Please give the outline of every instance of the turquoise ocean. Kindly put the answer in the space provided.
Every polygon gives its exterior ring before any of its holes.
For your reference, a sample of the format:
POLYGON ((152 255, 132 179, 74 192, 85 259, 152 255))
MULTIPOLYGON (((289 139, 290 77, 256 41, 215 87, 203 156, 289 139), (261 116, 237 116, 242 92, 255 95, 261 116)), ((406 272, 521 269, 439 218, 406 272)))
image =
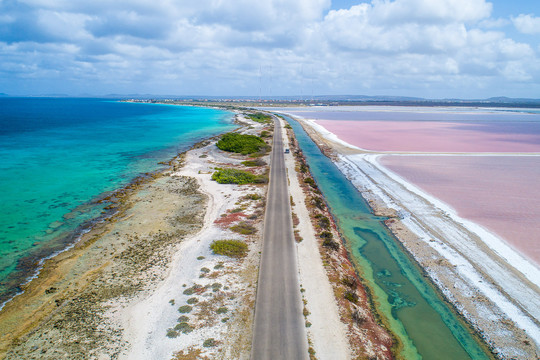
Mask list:
POLYGON ((123 187, 142 174, 165 168, 158 163, 171 159, 198 141, 234 129, 233 113, 215 109, 182 106, 123 102, 99 99, 59 98, 0 98, 0 201, 2 208, 0 215, 0 306, 20 291, 20 286, 36 274, 42 260, 66 248, 100 216, 105 205, 95 202, 102 194, 123 187))

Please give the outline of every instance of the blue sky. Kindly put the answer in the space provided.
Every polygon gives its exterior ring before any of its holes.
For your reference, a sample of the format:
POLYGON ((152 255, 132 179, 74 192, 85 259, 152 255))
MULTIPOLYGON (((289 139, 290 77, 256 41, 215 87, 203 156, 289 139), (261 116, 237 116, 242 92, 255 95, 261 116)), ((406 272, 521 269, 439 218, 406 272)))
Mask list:
POLYGON ((279 95, 348 94, 418 96, 432 98, 481 98, 500 96, 540 98, 540 2, 536 0, 367 0, 361 1, 339 0, 183 0, 0 0, 0 92, 16 95, 56 94, 79 95, 125 94, 234 95, 272 96, 279 95))

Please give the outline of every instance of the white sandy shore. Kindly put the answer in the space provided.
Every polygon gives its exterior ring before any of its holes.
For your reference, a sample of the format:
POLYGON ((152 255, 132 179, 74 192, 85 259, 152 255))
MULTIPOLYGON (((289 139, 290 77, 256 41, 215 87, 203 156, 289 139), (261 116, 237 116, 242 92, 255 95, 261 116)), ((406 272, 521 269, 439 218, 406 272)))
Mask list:
MULTIPOLYGON (((250 324, 244 328, 239 321, 235 321, 233 313, 245 310, 247 303, 255 296, 255 284, 249 283, 242 275, 242 271, 258 268, 260 245, 258 241, 250 243, 250 253, 240 266, 237 260, 213 254, 210 248, 212 241, 222 239, 242 239, 243 236, 221 227, 213 221, 237 206, 242 196, 256 193, 264 197, 264 187, 219 184, 211 179, 213 167, 223 163, 238 164, 242 161, 224 154, 212 144, 203 148, 191 150, 187 154, 184 168, 171 176, 188 176, 197 179, 201 189, 208 197, 207 209, 203 227, 196 235, 182 242, 176 251, 166 279, 148 297, 136 300, 120 311, 120 321, 125 329, 124 339, 130 344, 128 352, 124 353, 122 359, 171 359, 176 352, 197 349, 202 351, 201 356, 207 356, 211 358, 234 359, 249 358, 249 348, 230 346, 238 337, 250 337, 250 324), (176 309, 195 295, 183 295, 184 290, 196 284, 204 287, 218 281, 228 293, 234 294, 223 301, 228 310, 228 315, 232 317, 228 322, 214 321, 211 326, 200 324, 190 333, 171 338, 166 336, 167 330, 174 327, 180 314, 176 309), (200 277, 202 268, 212 269, 219 264, 224 264, 223 274, 216 278, 200 277), (210 338, 226 344, 225 349, 217 354, 216 349, 202 347, 203 342, 210 338)), ((210 294, 206 293, 198 297, 200 303, 206 301, 214 301, 210 294)), ((254 211, 252 204, 244 212, 250 213, 254 211)), ((250 123, 258 131, 261 124, 250 123)), ((197 305, 193 305, 195 314, 197 305)), ((192 314, 185 314, 193 318, 192 314)))
POLYGON ((540 272, 538 268, 509 246, 501 239, 475 223, 459 217, 452 208, 377 163, 377 154, 358 151, 359 149, 344 142, 313 121, 302 120, 321 135, 331 147, 342 151, 336 162, 340 169, 367 198, 380 206, 396 210, 401 222, 391 228, 446 296, 483 335, 503 358, 527 358, 538 356, 540 345, 540 272), (525 346, 532 341, 537 345, 530 346, 525 346))

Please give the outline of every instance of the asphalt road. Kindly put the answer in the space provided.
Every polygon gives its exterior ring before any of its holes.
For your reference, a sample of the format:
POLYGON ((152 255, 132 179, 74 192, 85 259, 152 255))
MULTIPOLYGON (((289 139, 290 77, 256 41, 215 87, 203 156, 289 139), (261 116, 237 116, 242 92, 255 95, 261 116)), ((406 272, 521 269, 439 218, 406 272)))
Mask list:
POLYGON ((296 250, 293 234, 287 175, 285 164, 281 128, 277 119, 276 122, 271 162, 271 168, 263 237, 263 247, 260 266, 256 301, 253 338, 251 356, 252 360, 268 359, 277 360, 296 360, 308 358, 307 347, 307 337, 305 327, 298 276, 296 250))

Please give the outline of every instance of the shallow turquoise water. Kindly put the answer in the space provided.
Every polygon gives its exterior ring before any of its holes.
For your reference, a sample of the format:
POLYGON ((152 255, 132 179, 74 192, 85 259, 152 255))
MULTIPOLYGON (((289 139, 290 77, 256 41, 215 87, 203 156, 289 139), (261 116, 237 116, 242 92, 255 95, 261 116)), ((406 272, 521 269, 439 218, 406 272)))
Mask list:
POLYGON ((1 98, 0 103, 0 198, 3 210, 0 216, 0 304, 15 293, 19 284, 35 270, 36 260, 62 249, 70 239, 64 236, 101 213, 102 205, 91 204, 91 200, 103 193, 123 186, 142 173, 158 170, 161 166, 157 162, 168 160, 200 140, 233 129, 232 113, 214 109, 150 104, 139 104, 91 99, 1 98))
POLYGON ((293 128, 297 139, 309 165, 313 176, 325 197, 333 215, 336 219, 341 232, 350 249, 363 277, 369 285, 378 309, 387 319, 392 332, 401 340, 404 346, 401 357, 407 359, 486 359, 490 358, 467 328, 422 275, 420 270, 408 257, 383 223, 384 219, 373 215, 369 207, 357 190, 328 158, 324 156, 298 123, 290 118, 286 117, 293 128))

